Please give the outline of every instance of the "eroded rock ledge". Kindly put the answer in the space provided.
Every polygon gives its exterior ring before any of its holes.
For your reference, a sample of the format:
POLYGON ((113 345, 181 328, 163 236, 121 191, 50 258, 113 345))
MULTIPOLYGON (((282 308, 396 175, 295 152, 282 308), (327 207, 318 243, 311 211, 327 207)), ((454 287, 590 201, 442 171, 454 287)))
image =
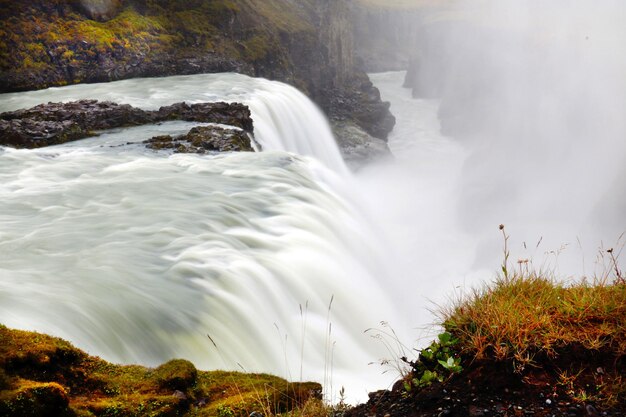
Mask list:
POLYGON ((247 106, 237 103, 201 103, 189 105, 183 102, 163 107, 153 111, 147 111, 125 104, 118 104, 106 101, 102 102, 95 100, 81 100, 67 103, 51 103, 39 105, 33 108, 2 113, 0 115, 0 145, 18 148, 36 148, 59 144, 94 136, 94 131, 177 120, 205 123, 214 123, 232 126, 242 129, 242 139, 254 131, 250 111, 247 106))
POLYGON ((199 126, 191 129, 187 134, 173 137, 169 135, 156 136, 144 142, 149 149, 158 150, 172 150, 176 153, 194 153, 203 154, 209 152, 253 152, 254 150, 249 137, 245 131, 234 129, 227 129, 217 126, 199 126))

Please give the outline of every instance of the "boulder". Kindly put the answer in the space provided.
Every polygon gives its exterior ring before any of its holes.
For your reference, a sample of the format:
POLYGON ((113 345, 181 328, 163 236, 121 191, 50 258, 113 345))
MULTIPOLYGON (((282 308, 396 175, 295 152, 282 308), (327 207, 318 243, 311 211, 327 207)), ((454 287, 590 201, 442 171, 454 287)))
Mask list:
MULTIPOLYGON (((176 103, 170 106, 163 107, 155 111, 147 111, 125 104, 119 104, 107 101, 101 102, 94 100, 82 100, 66 103, 52 103, 42 104, 29 109, 0 113, 0 146, 9 146, 17 148, 36 148, 58 144, 94 136, 94 131, 155 123, 171 120, 178 120, 229 125, 242 129, 238 144, 244 151, 246 139, 249 147, 250 140, 246 133, 253 133, 253 124, 250 112, 247 106, 237 103, 200 103, 189 105, 185 103, 176 103)), ((227 141, 235 141, 229 132, 227 141)), ((231 131, 223 129, 224 134, 231 131)), ((213 129, 214 134, 219 132, 213 129)))
POLYGON ((169 135, 157 136, 150 139, 144 142, 147 148, 155 150, 172 149, 176 153, 197 153, 202 154, 208 152, 227 152, 246 151, 250 152, 254 151, 251 144, 250 138, 245 131, 237 129, 227 129, 217 126, 200 126, 192 128, 186 135, 173 137, 169 135))
MULTIPOLYGON (((161 388, 174 390, 183 393, 195 385, 197 380, 198 372, 194 365, 187 360, 179 359, 174 359, 163 364, 154 370, 153 377, 161 388)), ((177 397, 181 397, 178 393, 177 397)))
POLYGON ((393 157, 386 142, 371 135, 366 132, 354 123, 347 121, 335 121, 332 125, 333 131, 343 157, 347 165, 354 170, 355 170, 366 164, 385 158, 393 157))

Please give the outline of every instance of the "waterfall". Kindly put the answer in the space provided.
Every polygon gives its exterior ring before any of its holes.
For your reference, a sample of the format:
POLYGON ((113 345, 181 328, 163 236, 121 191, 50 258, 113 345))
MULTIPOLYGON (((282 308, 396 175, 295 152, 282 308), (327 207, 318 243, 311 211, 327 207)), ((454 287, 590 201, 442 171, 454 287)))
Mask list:
POLYGON ((394 375, 381 376, 381 369, 367 364, 382 357, 381 345, 362 332, 384 319, 394 321, 394 310, 379 282, 383 269, 378 240, 350 195, 351 184, 325 118, 303 94, 284 84, 232 74, 217 74, 133 80, 66 87, 1 96, 1 110, 29 107, 44 102, 96 98, 150 109, 180 101, 237 101, 249 104, 263 152, 219 155, 163 154, 145 149, 139 142, 155 135, 184 133, 194 124, 180 121, 104 132, 98 137, 37 150, 0 149, 0 322, 8 326, 45 332, 70 340, 82 349, 111 361, 154 366, 174 357, 190 359, 201 369, 225 368, 274 373, 293 379, 311 379, 334 384, 334 396, 343 384, 352 400, 365 398, 368 390, 387 385, 394 375))
POLYGON ((169 105, 175 102, 185 101, 189 104, 215 101, 238 102, 248 105, 251 111, 254 122, 255 137, 265 150, 280 150, 313 157, 342 175, 348 175, 348 171, 339 152, 329 125, 320 109, 300 91, 284 83, 232 73, 227 73, 155 78, 143 78, 96 84, 83 84, 22 93, 3 94, 0 103, 0 112, 26 108, 47 102, 63 102, 84 99, 108 100, 121 104, 127 104, 147 110, 155 110, 162 106, 169 105))

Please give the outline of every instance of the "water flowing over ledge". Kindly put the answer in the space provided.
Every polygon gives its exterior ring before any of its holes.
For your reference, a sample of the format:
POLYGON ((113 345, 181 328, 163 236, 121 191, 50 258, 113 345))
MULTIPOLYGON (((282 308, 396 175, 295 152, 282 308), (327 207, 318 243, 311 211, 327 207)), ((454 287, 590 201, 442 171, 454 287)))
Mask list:
POLYGON ((316 158, 340 174, 348 173, 334 140, 332 133, 323 113, 303 93, 284 83, 232 73, 227 73, 155 78, 143 78, 105 83, 83 84, 22 93, 1 94, 0 112, 30 107, 46 102, 69 101, 83 99, 107 100, 123 104, 127 104, 147 110, 155 110, 162 106, 181 101, 193 103, 222 101, 231 102, 240 102, 249 106, 254 120, 255 137, 266 150, 280 150, 316 158))
POLYGON ((113 361, 155 365, 174 357, 185 357, 204 369, 226 368, 277 373, 293 379, 310 378, 337 387, 345 384, 353 398, 364 398, 367 390, 386 384, 392 376, 381 377, 380 368, 366 366, 381 356, 381 347, 362 332, 394 313, 376 278, 382 269, 377 239, 351 200, 350 179, 324 116, 303 94, 284 84, 232 74, 217 74, 122 81, 108 84, 82 85, 2 96, 2 111, 26 107, 44 102, 96 98, 152 109, 179 101, 239 101, 251 107, 256 137, 265 152, 211 156, 157 154, 136 143, 158 134, 175 134, 187 131, 192 123, 170 122, 105 132, 99 137, 36 150, 0 150, 0 275, 0 322, 12 327, 37 330, 64 337, 92 353, 113 361), (376 299, 376 305, 353 300, 376 299), (218 344, 216 351, 207 334, 218 344))

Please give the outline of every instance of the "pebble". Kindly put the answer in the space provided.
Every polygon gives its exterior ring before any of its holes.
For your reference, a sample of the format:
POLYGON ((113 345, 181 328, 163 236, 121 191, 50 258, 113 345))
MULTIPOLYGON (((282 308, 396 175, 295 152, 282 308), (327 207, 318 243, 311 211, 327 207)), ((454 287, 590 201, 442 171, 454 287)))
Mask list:
POLYGON ((186 400, 187 398, 186 394, 179 390, 175 390, 177 391, 174 391, 173 396, 174 397, 182 400, 186 400))

